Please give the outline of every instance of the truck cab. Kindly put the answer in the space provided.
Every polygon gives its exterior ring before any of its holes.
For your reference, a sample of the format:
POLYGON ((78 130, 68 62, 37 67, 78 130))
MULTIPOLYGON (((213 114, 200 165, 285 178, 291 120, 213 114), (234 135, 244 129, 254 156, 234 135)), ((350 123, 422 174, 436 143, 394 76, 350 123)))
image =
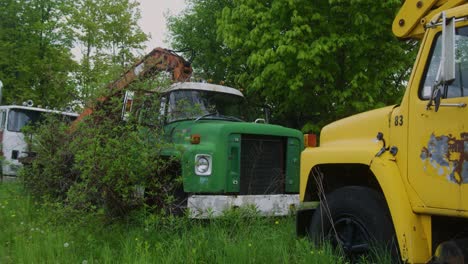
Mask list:
POLYGON ((432 260, 450 263, 465 263, 468 259, 468 98, 468 5, 461 1, 406 1, 394 23, 394 31, 397 36, 421 40, 420 49, 403 99, 399 104, 355 115, 332 123, 324 127, 320 134, 320 147, 309 146, 301 154, 301 178, 300 197, 302 209, 298 212, 296 228, 299 234, 308 234, 313 241, 329 240, 335 246, 343 248, 345 253, 352 259, 371 252, 376 245, 382 245, 391 251, 395 259, 409 263, 427 263, 432 260), (415 17, 416 25, 412 27, 409 19, 415 17))
POLYGON ((37 107, 33 107, 33 103, 30 100, 23 105, 6 105, 0 106, 0 132, 1 154, 2 158, 1 162, 2 166, 2 178, 9 179, 14 179, 17 175, 19 168, 22 166, 19 160, 22 157, 27 156, 28 146, 22 129, 28 125, 33 125, 38 123, 44 119, 44 115, 52 113, 62 115, 65 122, 71 122, 77 118, 78 114, 71 112, 59 111, 37 107))

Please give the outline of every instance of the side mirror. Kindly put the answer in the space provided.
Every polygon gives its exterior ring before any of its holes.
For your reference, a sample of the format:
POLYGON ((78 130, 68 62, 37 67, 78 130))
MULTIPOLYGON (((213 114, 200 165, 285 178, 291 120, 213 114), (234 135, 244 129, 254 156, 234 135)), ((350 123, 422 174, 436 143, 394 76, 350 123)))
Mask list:
POLYGON ((453 81, 455 78, 455 18, 446 18, 445 12, 442 12, 442 54, 441 63, 439 67, 439 72, 437 77, 436 82, 443 84, 453 81))
POLYGON ((431 98, 428 103, 427 108, 428 110, 434 104, 435 108, 435 112, 437 112, 441 103, 442 91, 441 89, 446 87, 446 86, 455 79, 455 17, 447 18, 445 12, 442 12, 439 18, 443 19, 441 23, 442 27, 442 47, 441 59, 438 70, 434 85, 432 89, 431 98))

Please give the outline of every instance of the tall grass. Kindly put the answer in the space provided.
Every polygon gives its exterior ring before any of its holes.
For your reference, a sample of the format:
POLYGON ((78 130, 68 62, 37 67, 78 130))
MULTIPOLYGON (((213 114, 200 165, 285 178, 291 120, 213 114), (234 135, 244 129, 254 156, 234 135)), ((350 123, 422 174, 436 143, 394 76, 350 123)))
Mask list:
POLYGON ((41 205, 23 192, 20 183, 2 183, 0 187, 0 263, 344 263, 343 258, 335 254, 327 247, 321 249, 313 248, 309 241, 295 238, 295 221, 293 217, 279 218, 265 218, 253 216, 245 216, 243 211, 232 211, 220 218, 209 220, 192 220, 182 217, 163 217, 142 212, 118 223, 106 224, 97 217, 78 217, 69 219, 56 216, 62 213, 55 207, 41 205))

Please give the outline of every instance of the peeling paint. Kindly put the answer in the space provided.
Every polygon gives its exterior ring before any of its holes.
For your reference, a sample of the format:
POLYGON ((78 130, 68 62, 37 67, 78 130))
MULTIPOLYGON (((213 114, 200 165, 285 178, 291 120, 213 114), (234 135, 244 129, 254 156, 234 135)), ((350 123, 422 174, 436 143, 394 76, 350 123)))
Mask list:
POLYGON ((447 177, 447 180, 459 184, 463 184, 468 183, 468 133, 463 131, 458 139, 450 134, 446 135, 436 136, 432 134, 429 139, 427 146, 422 148, 420 157, 423 162, 423 167, 424 171, 428 171, 431 167, 439 176, 447 177))

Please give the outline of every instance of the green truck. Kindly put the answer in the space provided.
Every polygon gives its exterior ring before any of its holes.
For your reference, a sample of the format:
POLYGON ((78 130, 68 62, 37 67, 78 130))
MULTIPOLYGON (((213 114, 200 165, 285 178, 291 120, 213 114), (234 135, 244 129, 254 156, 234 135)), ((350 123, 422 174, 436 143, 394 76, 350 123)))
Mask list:
MULTIPOLYGON (((159 94, 160 100, 160 121, 164 127, 164 136, 174 147, 164 153, 168 156, 178 156, 178 168, 183 180, 183 191, 191 217, 202 218, 220 215, 225 209, 248 205, 255 206, 258 212, 265 215, 286 215, 298 202, 300 159, 300 154, 303 149, 303 134, 297 130, 267 123, 263 117, 251 122, 244 121, 245 100, 243 95, 239 90, 225 86, 206 83, 181 82, 174 84, 159 94)), ((134 93, 126 91, 122 118, 128 117, 133 101, 134 93)))

